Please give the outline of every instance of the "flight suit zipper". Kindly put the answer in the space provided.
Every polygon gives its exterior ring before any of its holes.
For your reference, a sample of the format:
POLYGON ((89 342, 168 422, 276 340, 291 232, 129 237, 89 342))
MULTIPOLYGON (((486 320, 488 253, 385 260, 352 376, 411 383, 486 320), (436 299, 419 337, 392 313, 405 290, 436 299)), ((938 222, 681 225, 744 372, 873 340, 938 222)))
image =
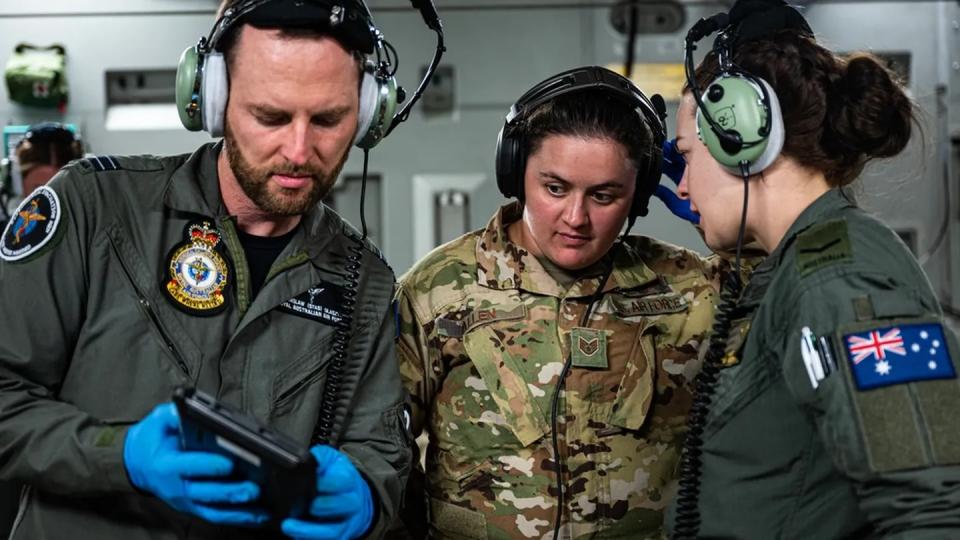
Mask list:
POLYGON ((188 376, 190 375, 188 366, 183 357, 164 329, 164 328, 149 302, 138 286, 112 238, 111 239, 111 246, 123 272, 129 282, 133 288, 137 298, 139 308, 146 316, 150 324, 156 331, 164 345, 170 353, 180 369, 188 376))
POLYGON ((280 404, 298 392, 304 387, 316 381, 321 373, 327 368, 329 361, 322 361, 303 378, 279 395, 275 400, 275 404, 280 404))
POLYGON ((219 220, 222 239, 233 259, 234 263, 233 267, 237 306, 241 320, 249 308, 251 303, 248 264, 246 258, 246 254, 241 244, 233 221, 229 218, 224 218, 219 220))
POLYGON ((185 375, 189 375, 188 367, 173 342, 164 330, 158 318, 152 308, 150 302, 137 291, 138 301, 141 309, 149 319, 151 323, 157 331, 161 339, 168 350, 173 356, 178 365, 185 375))

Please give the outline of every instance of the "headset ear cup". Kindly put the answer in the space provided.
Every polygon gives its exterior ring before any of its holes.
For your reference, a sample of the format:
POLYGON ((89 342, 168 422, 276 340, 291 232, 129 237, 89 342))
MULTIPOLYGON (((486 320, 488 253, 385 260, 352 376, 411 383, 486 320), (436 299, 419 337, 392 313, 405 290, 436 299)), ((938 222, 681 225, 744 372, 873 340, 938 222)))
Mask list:
POLYGON ((516 135, 511 133, 510 129, 506 124, 500 131, 498 137, 495 160, 496 164, 497 185, 502 195, 507 198, 516 197, 522 199, 522 180, 523 174, 522 170, 525 165, 520 163, 521 143, 516 135))
POLYGON ((761 172, 762 168, 757 167, 760 157, 766 155, 766 150, 769 145, 769 134, 761 130, 771 119, 771 112, 764 99, 764 90, 755 78, 739 73, 725 73, 709 84, 706 92, 702 95, 703 109, 697 111, 698 134, 710 153, 725 169, 733 174, 740 175, 740 164, 746 162, 751 173, 761 172), (723 137, 718 131, 740 139, 737 143, 723 137), (707 119, 707 114, 713 119, 713 126, 707 119))
POLYGON ((200 100, 203 128, 214 137, 221 137, 224 132, 224 123, 229 90, 229 83, 225 59, 221 53, 213 52, 206 55, 203 60, 201 76, 202 80, 200 100))
POLYGON ((358 125, 354 140, 354 145, 359 145, 369 131, 378 103, 378 85, 372 73, 365 69, 362 76, 357 123, 358 125))
POLYGON ((369 149, 377 145, 384 137, 391 126, 397 105, 397 83, 394 77, 384 74, 377 73, 375 66, 370 62, 365 62, 360 92, 357 131, 353 143, 360 148, 369 149))
POLYGON ((756 158, 755 162, 751 167, 751 173, 758 173, 764 170, 771 165, 777 158, 782 150, 785 140, 785 130, 780 106, 778 98, 774 90, 764 79, 755 78, 766 90, 770 106, 769 108, 770 120, 770 131, 767 137, 767 144, 762 154, 756 158))
POLYGON ((191 46, 184 50, 179 60, 176 74, 175 93, 176 105, 179 117, 185 128, 191 131, 199 131, 203 129, 202 119, 199 112, 200 100, 199 92, 196 93, 198 72, 198 54, 196 46, 191 46), (193 111, 192 115, 189 111, 193 111))

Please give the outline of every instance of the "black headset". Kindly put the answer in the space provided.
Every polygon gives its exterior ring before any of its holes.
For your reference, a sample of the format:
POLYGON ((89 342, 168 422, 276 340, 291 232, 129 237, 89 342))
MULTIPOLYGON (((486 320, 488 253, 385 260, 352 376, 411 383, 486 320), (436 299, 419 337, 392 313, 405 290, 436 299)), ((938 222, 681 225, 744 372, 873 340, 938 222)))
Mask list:
POLYGON ((524 123, 539 106, 560 96, 578 92, 594 91, 621 101, 635 109, 641 122, 649 127, 654 138, 648 163, 644 169, 638 171, 634 196, 630 211, 630 219, 646 215, 648 202, 660 180, 662 163, 662 147, 666 137, 665 119, 666 115, 664 100, 658 93, 649 98, 630 80, 608 69, 597 66, 588 66, 562 72, 539 83, 522 95, 510 109, 498 137, 495 160, 498 189, 506 197, 516 197, 523 201, 523 186, 527 157, 527 142, 524 136, 524 123))

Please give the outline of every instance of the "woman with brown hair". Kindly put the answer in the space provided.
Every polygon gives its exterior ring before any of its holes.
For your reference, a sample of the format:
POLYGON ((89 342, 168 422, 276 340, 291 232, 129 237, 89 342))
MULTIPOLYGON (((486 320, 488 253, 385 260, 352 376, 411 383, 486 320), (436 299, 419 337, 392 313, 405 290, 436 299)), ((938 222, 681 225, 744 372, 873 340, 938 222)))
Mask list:
POLYGON ((840 538, 899 534, 956 537, 960 532, 960 436, 957 338, 942 324, 939 303, 921 267, 891 228, 861 210, 843 192, 871 159, 895 156, 909 143, 916 109, 892 73, 871 54, 837 55, 819 45, 800 14, 780 1, 738 1, 729 14, 704 20, 688 34, 688 49, 713 29, 722 31, 713 49, 690 77, 678 114, 676 148, 687 163, 678 191, 699 215, 706 242, 713 250, 734 250, 754 241, 768 254, 741 291, 738 283, 728 284, 700 379, 681 465, 680 491, 675 505, 674 536, 682 538, 840 538))

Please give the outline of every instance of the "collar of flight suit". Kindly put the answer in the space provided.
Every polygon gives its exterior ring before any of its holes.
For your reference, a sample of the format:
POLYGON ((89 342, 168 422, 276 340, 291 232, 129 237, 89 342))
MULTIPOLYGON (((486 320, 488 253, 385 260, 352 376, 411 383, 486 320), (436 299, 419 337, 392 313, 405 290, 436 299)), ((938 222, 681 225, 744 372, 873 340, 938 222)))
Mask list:
MULTIPOLYGON (((594 274, 581 277, 567 291, 551 276, 535 256, 511 241, 506 235, 506 227, 522 217, 522 205, 516 201, 500 208, 490 221, 477 240, 476 253, 478 264, 478 284, 495 289, 516 289, 556 297, 586 297, 594 294, 599 285, 600 275, 594 274)), ((616 249, 614 270, 604 288, 604 292, 616 289, 630 289, 658 281, 658 276, 644 262, 639 252, 628 242, 616 249)))
MULTIPOLYGON (((215 143, 205 144, 193 153, 172 175, 164 195, 164 204, 171 209, 215 218, 227 218, 227 210, 222 201, 217 170, 217 161, 224 144, 222 140, 215 143)), ((325 247, 340 232, 328 218, 328 213, 323 203, 319 203, 302 216, 298 232, 291 241, 294 251, 301 250, 316 264, 320 265, 329 258, 325 252, 325 247)))
POLYGON ((835 215, 839 209, 856 206, 838 189, 830 189, 819 197, 802 212, 788 229, 775 250, 754 270, 750 277, 749 283, 741 298, 744 305, 749 305, 759 301, 780 264, 784 255, 799 235, 812 226, 822 221, 829 216, 835 215))

